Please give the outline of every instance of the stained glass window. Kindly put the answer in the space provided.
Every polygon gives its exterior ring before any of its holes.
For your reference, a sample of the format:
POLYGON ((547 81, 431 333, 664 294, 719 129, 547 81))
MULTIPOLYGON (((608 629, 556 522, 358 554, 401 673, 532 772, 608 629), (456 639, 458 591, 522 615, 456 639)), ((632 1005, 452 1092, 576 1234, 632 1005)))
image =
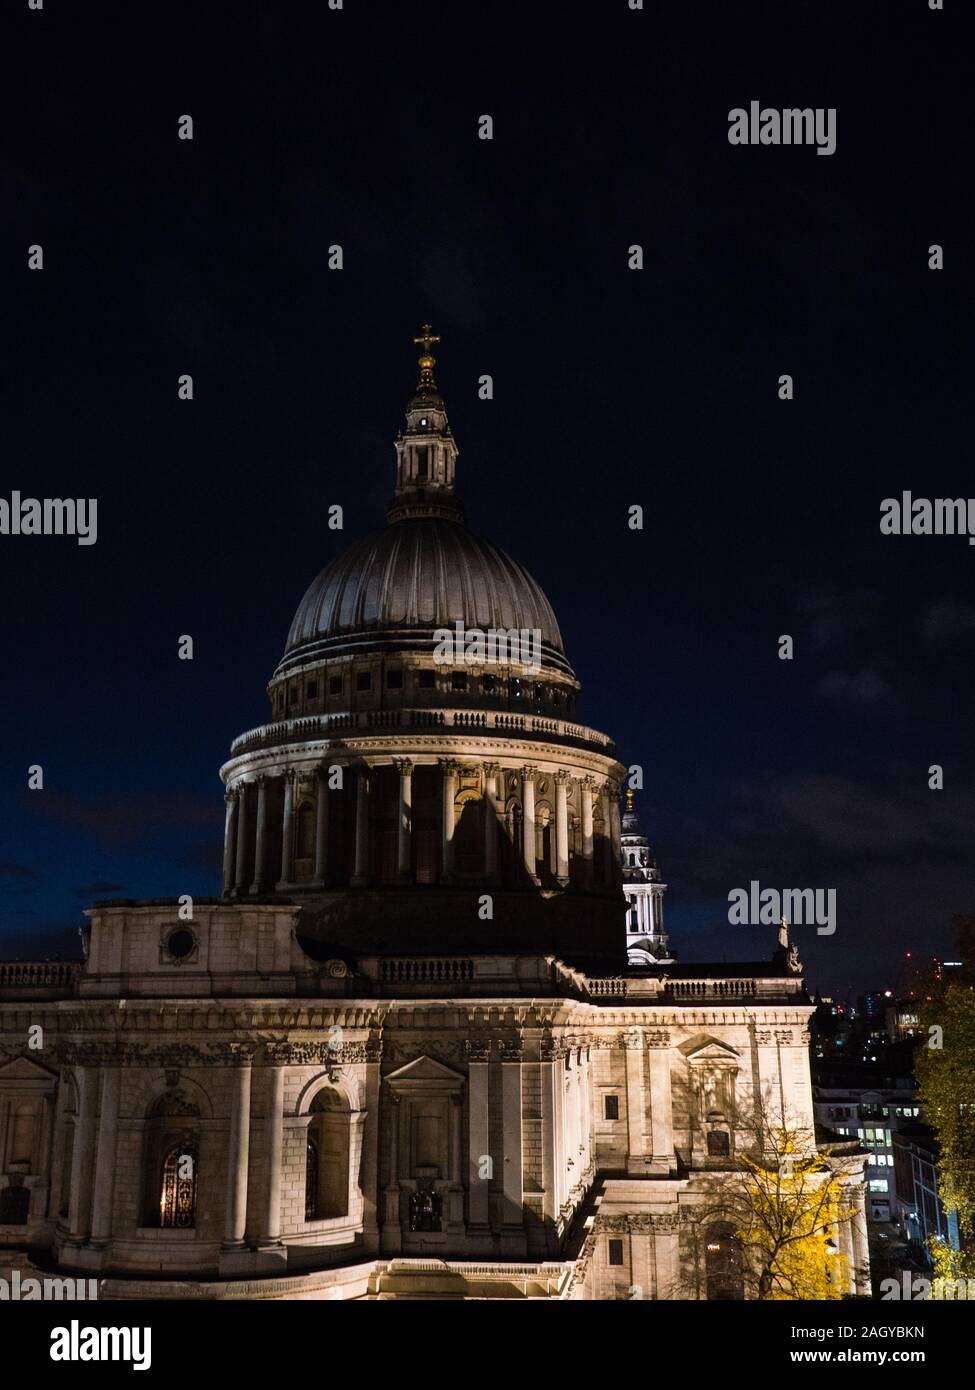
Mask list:
POLYGON ((170 1150, 163 1163, 160 1197, 160 1225, 165 1228, 187 1229, 195 1226, 196 1174, 197 1162, 195 1149, 191 1145, 182 1144, 170 1150))

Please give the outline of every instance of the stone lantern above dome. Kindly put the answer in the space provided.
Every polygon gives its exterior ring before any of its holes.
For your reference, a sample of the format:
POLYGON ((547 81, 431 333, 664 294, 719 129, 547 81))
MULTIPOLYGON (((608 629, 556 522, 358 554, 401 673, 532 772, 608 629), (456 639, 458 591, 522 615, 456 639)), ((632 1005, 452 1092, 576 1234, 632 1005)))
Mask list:
POLYGON ((239 736, 221 773, 228 794, 223 892, 233 899, 272 892, 302 902, 304 930, 347 950, 441 949, 483 940, 485 949, 537 949, 583 960, 624 962, 618 795, 623 771, 609 737, 574 720, 578 686, 550 602, 523 565, 469 529, 455 491, 457 448, 434 374, 431 346, 440 340, 426 325, 419 336, 419 380, 396 441, 395 490, 384 528, 330 560, 304 593, 268 688, 273 722, 239 736))

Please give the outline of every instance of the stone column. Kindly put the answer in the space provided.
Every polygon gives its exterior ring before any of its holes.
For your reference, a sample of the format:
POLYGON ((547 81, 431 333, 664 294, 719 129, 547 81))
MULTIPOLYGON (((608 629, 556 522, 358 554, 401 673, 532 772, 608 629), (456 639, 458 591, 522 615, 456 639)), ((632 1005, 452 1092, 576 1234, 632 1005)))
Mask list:
POLYGON ((561 1200, 559 1188, 559 1165, 562 1161, 560 1137, 561 1115, 556 1116, 556 1101, 558 1093, 560 1066, 555 1058, 543 1056, 538 1065, 541 1097, 541 1129, 543 1188, 543 1217, 552 1224, 558 1218, 561 1200))
POLYGON ((384 1248, 397 1250, 401 1248, 402 1235, 400 1205, 399 1168, 399 1147, 400 1099, 388 1088, 389 1102, 390 1143, 389 1152, 389 1177, 385 1189, 385 1202, 383 1240, 384 1248))
POLYGON ((412 861, 412 788, 413 762, 408 759, 396 759, 395 763, 399 773, 398 852, 397 875, 401 884, 409 884, 413 882, 412 861))
POLYGON ((502 1059, 502 1122, 504 1147, 502 1180, 503 1188, 502 1220, 504 1225, 522 1227, 524 1222, 523 1203, 523 1155, 521 1059, 502 1059))
POLYGON ((91 1183, 90 1153, 92 1146, 99 1075, 97 1068, 78 1066, 75 1071, 79 1097, 75 1123, 70 1188, 69 1225, 72 1241, 79 1243, 86 1241, 89 1231, 91 1183))
POLYGON ((354 869, 351 881, 352 886, 364 886, 368 883, 369 863, 369 768, 363 764, 357 769, 355 824, 355 850, 354 869))
POLYGON ((265 1139, 268 1157, 268 1179, 267 1204, 261 1241, 262 1246, 280 1245, 284 1091, 285 1070, 284 1066, 274 1066, 269 1069, 269 1082, 265 1134, 265 1139))
POLYGON ((521 771, 522 815, 523 858, 526 871, 533 882, 539 882, 536 870, 535 799, 535 785, 534 780, 536 769, 531 766, 524 766, 521 771))
POLYGON ((485 786, 484 801, 484 851, 485 877, 489 880, 496 878, 498 863, 498 844, 497 839, 498 829, 496 804, 498 795, 498 782, 500 767, 495 763, 486 763, 484 767, 485 786))
POLYGON ((267 882, 267 776, 260 775, 256 778, 257 790, 256 830, 254 876, 250 892, 256 894, 262 892, 267 882))
POLYGON ((248 807, 247 782, 242 782, 239 787, 238 796, 235 890, 237 894, 247 893, 248 829, 248 807))
POLYGON ((224 1238, 224 1249, 243 1248, 246 1225, 249 1157, 250 1105, 252 1069, 250 1060, 245 1060, 232 1069, 232 1094, 230 1123, 228 1139, 226 1211, 224 1238))
POLYGON ((868 1230, 865 1206, 866 1196, 866 1184, 859 1184, 854 1187, 856 1210, 852 1225, 852 1238, 854 1258, 853 1281, 857 1293, 870 1294, 868 1230))
POLYGON ((235 878, 238 799, 236 790, 228 790, 225 795, 226 812, 225 817, 225 835, 223 865, 223 894, 228 897, 233 888, 235 878))
POLYGON ((295 770, 289 767, 284 774, 284 795, 280 878, 278 887, 283 887, 290 883, 293 871, 294 798, 295 770))
POLYGON ((671 1059, 670 1042, 667 1038, 652 1044, 648 1054, 650 1069, 650 1111, 653 1166, 655 1170, 669 1173, 676 1169, 674 1146, 671 1059))
POLYGON ((586 776, 580 780, 583 869, 583 882, 585 887, 592 887, 593 879, 593 802, 592 797, 594 784, 592 777, 586 776))
POLYGON ((612 828, 610 784, 606 783, 600 792, 600 799, 603 821, 603 865, 604 885, 611 885, 613 880, 612 853, 612 828))
POLYGON ((643 1174, 648 1170, 647 1137, 647 1114, 644 1065, 644 1041, 642 1030, 633 1028, 633 1039, 628 1041, 625 1054, 626 1066, 626 1089, 628 1148, 627 1172, 631 1174, 643 1174))
POLYGON ((489 1219, 489 1179, 482 1174, 482 1160, 489 1156, 488 1102, 489 1064, 486 1051, 480 1050, 468 1063, 469 1160, 468 1177, 470 1227, 487 1227, 489 1219))
POLYGON ((121 1074, 119 1067, 111 1066, 104 1069, 97 1145, 91 1230, 91 1244, 105 1246, 111 1237, 114 1178, 117 1164, 116 1151, 121 1074))
POLYGON ((327 880, 328 870, 329 793, 328 782, 328 771, 325 766, 318 769, 317 782, 316 829, 314 879, 323 885, 327 880))
MULTIPOLYGON (((569 1184, 567 1163, 565 1109, 565 1054, 554 1061, 552 1077, 552 1143, 553 1147, 555 1210, 557 1217, 567 1201, 569 1184)), ((545 1127, 545 1108, 543 1095, 543 1132, 545 1127)))
POLYGON ((451 1128, 450 1145, 450 1180, 453 1186, 460 1187, 462 1183, 462 1157, 461 1098, 458 1094, 450 1097, 451 1128))
POLYGON ((593 1127, 592 1104, 592 1061, 590 1049, 587 1047, 584 1067, 581 1078, 582 1088, 582 1104, 584 1147, 583 1157, 586 1171, 590 1168, 593 1160, 593 1127))
POLYGON ((365 1110, 351 1112, 349 1126, 348 1211, 353 1219, 362 1220, 363 1194, 359 1176, 362 1167, 366 1120, 369 1113, 365 1110))
POLYGON ((440 759, 443 782, 442 840, 442 879, 448 881, 453 877, 455 866, 455 846, 454 842, 455 820, 455 804, 457 780, 457 764, 447 759, 440 759))
POLYGON ((613 784, 609 787, 610 795, 610 885, 618 883, 621 871, 621 833, 619 795, 619 787, 613 784))
POLYGON ((687 1297, 689 1292, 682 1285, 680 1274, 679 1243, 679 1217, 677 1211, 673 1214, 664 1214, 652 1217, 653 1241, 654 1278, 653 1297, 657 1300, 674 1300, 687 1297))
POLYGON ((557 879, 560 885, 564 887, 569 885, 568 806, 568 792, 569 774, 561 769, 555 776, 556 790, 556 841, 557 879))

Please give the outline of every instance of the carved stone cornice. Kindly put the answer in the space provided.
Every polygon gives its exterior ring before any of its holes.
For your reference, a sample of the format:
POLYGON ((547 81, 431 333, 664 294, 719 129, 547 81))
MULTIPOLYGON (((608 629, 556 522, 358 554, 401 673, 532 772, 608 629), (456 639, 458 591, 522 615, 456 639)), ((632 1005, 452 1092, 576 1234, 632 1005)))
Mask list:
POLYGON ((381 1045, 379 1039, 340 1042, 334 1039, 317 1041, 297 1041, 270 1043, 265 1045, 265 1055, 268 1061, 280 1065, 302 1066, 311 1065, 344 1065, 367 1062, 379 1062, 381 1053, 381 1045))
POLYGON ((671 1233, 678 1230, 681 1223, 681 1212, 672 1213, 634 1213, 618 1216, 596 1215, 593 1230, 602 1233, 623 1233, 651 1231, 665 1233, 671 1233))
POLYGON ((214 1041, 203 1043, 161 1043, 149 1041, 82 1039, 56 1042, 51 1050, 57 1062, 66 1066, 118 1066, 169 1070, 193 1067, 242 1066, 263 1062, 270 1065, 303 1065, 346 1064, 380 1060, 380 1044, 378 1039, 337 1043, 334 1038, 311 1041, 214 1041))
POLYGON ((418 1039, 409 1037, 402 1039, 387 1037, 384 1041, 382 1054, 383 1060, 398 1062, 407 1062, 425 1055, 437 1060, 442 1060, 447 1058, 459 1060, 464 1054, 464 1046, 456 1039, 439 1038, 435 1039, 429 1038, 418 1039))

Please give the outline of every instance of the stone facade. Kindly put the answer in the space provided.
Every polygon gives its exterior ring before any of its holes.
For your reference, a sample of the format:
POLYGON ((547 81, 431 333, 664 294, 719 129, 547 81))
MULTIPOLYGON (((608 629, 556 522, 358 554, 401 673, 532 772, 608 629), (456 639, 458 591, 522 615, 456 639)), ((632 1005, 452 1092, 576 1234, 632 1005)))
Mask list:
POLYGON ((710 1157, 709 1132, 725 1130, 729 1158, 749 1139, 734 1126, 756 1097, 796 1119, 812 1114, 807 1025, 811 1010, 797 977, 768 976, 589 978, 549 958, 364 958, 354 966, 308 959, 293 934, 303 910, 280 903, 196 903, 192 922, 179 921, 177 904, 121 905, 92 910, 89 957, 61 999, 36 982, 7 978, 0 1003, 0 1184, 26 1187, 30 1208, 23 1227, 0 1227, 0 1237, 51 1250, 63 1269, 100 1272, 118 1289, 126 1278, 165 1274, 202 1291, 208 1281, 236 1279, 238 1295, 260 1297, 268 1274, 309 1275, 308 1296, 393 1296, 396 1289, 428 1292, 424 1261, 446 1261, 454 1291, 505 1295, 510 1277, 530 1282, 539 1297, 702 1297, 694 1209, 711 1200, 729 1162, 710 1157), (189 1156, 190 1223, 165 1225, 159 1207, 168 1155, 189 1156), (175 930, 191 936, 192 950, 172 959, 166 945, 175 930))

